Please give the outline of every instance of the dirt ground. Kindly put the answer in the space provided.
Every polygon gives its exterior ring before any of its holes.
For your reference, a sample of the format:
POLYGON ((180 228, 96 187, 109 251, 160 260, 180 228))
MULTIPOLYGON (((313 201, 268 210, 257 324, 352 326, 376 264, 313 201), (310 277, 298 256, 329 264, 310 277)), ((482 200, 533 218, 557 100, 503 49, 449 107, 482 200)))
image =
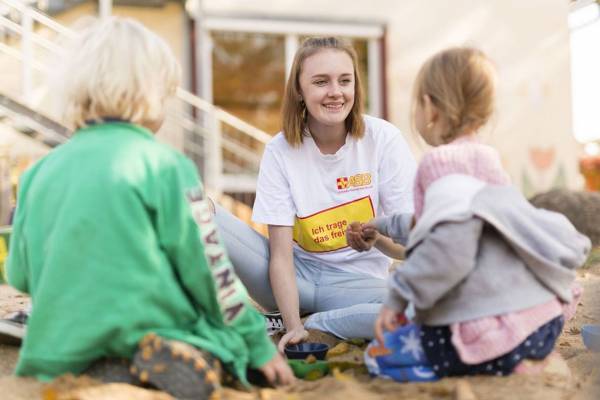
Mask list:
MULTIPOLYGON (((580 331, 582 325, 600 323, 600 259, 578 272, 578 279, 584 288, 584 293, 575 318, 566 324, 564 331, 557 344, 557 350, 566 362, 558 362, 553 370, 542 375, 501 377, 483 377, 456 379, 445 379, 435 383, 419 384, 402 384, 380 379, 372 379, 355 369, 348 369, 315 381, 299 381, 294 386, 279 390, 264 389, 247 392, 224 389, 219 396, 222 400, 281 399, 297 400, 330 399, 359 400, 407 399, 430 400, 444 399, 467 400, 500 400, 513 399, 536 400, 569 400, 600 399, 600 353, 592 353, 583 346, 580 331)), ((0 345, 0 398, 6 400, 28 400, 33 399, 56 400, 105 400, 133 399, 164 400, 172 398, 162 393, 121 384, 101 385, 85 377, 63 377, 50 384, 42 384, 30 378, 18 378, 11 375, 18 356, 18 348, 0 345)), ((24 308, 28 302, 27 297, 16 292, 6 285, 0 285, 0 316, 24 308)), ((333 338, 314 333, 316 340, 334 343, 333 338)), ((352 361, 343 365, 350 366, 352 361)))

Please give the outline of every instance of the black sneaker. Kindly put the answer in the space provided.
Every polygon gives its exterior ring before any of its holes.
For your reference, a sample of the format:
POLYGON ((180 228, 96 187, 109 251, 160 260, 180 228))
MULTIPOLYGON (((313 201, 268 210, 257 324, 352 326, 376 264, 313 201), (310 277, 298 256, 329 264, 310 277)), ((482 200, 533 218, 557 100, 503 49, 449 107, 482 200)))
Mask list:
POLYGON ((20 346, 25 335, 26 331, 26 325, 28 317, 28 313, 21 311, 9 315, 5 318, 0 320, 0 344, 20 346))
POLYGON ((140 341, 138 350, 134 356, 130 371, 141 383, 150 385, 167 393, 178 399, 209 399, 221 386, 221 369, 219 361, 209 353, 200 350, 186 343, 173 340, 167 340, 150 332, 140 341))
POLYGON ((263 314, 265 318, 267 326, 267 332, 270 337, 276 334, 281 332, 285 332, 285 328, 282 316, 280 312, 272 312, 263 314))

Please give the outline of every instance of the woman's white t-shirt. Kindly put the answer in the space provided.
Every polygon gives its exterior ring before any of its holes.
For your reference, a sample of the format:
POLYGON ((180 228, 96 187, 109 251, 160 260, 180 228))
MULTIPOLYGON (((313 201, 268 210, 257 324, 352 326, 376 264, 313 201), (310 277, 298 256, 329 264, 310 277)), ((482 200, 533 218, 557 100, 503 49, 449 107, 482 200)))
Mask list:
POLYGON ((305 136, 300 147, 292 148, 280 132, 267 145, 261 162, 252 219, 256 222, 270 225, 293 226, 294 245, 300 258, 315 261, 330 268, 382 278, 386 278, 390 260, 376 249, 366 252, 357 252, 347 245, 345 234, 348 224, 354 221, 366 222, 376 216, 413 212, 413 183, 416 170, 415 160, 400 131, 391 124, 378 118, 364 116, 365 126, 365 136, 357 140, 348 136, 344 145, 334 154, 322 154, 310 136, 305 136))

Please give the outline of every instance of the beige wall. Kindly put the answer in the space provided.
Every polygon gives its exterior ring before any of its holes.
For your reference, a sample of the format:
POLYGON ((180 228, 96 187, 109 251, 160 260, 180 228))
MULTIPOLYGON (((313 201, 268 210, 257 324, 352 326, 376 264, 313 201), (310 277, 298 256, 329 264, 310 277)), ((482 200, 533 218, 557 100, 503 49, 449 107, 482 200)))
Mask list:
MULTIPOLYGON (((175 56, 179 61, 184 71, 188 66, 189 56, 186 52, 186 40, 185 15, 182 3, 169 2, 163 7, 144 7, 122 6, 113 6, 111 14, 136 19, 163 38, 170 46, 175 56)), ((72 26, 81 18, 85 16, 96 16, 98 12, 96 4, 90 3, 85 3, 55 16, 56 20, 63 25, 72 26)), ((183 132, 178 125, 168 119, 156 136, 161 140, 179 149, 183 148, 183 132)), ((169 104, 170 109, 174 109, 180 104, 174 101, 169 104)))
MULTIPOLYGON (((167 2, 164 7, 145 7, 123 6, 113 6, 111 14, 120 16, 133 18, 139 21, 162 37, 168 42, 177 58, 182 62, 184 55, 184 38, 185 36, 183 6, 181 3, 171 2, 167 2)), ((79 19, 84 16, 96 16, 98 12, 96 4, 92 2, 88 2, 73 8, 53 17, 60 23, 67 26, 71 26, 79 19)))
POLYGON ((499 71, 498 113, 484 134, 485 139, 501 152, 505 165, 516 183, 528 194, 546 190, 563 182, 573 188, 581 187, 582 182, 577 170, 577 158, 582 150, 572 137, 571 118, 568 13, 568 0, 426 0, 373 0, 368 2, 341 0, 257 0, 251 1, 229 0, 204 0, 206 13, 297 18, 334 19, 384 23, 387 31, 387 82, 389 119, 403 130, 418 154, 423 148, 410 132, 409 116, 411 85, 418 69, 428 56, 447 46, 467 44, 482 47, 495 62, 499 71))
MULTIPOLYGON (((381 23, 386 27, 387 86, 388 118, 402 129, 418 155, 425 148, 411 132, 409 120, 411 84, 419 67, 428 56, 447 46, 466 44, 478 46, 485 50, 495 62, 499 71, 498 112, 483 137, 501 152, 506 167, 517 184, 529 195, 563 183, 573 188, 581 187, 582 181, 577 170, 577 159, 582 149, 573 139, 571 125, 568 8, 568 0, 452 0, 373 0, 369 2, 341 0, 252 0, 202 0, 207 14, 274 17, 340 21, 359 21, 381 23)), ((181 4, 171 2, 162 8, 114 7, 114 14, 136 18, 165 38, 182 64, 186 65, 184 16, 181 4)), ((68 25, 82 15, 96 13, 95 6, 87 3, 57 17, 60 22, 68 25)), ((176 145, 180 138, 166 130, 160 133, 176 145)))

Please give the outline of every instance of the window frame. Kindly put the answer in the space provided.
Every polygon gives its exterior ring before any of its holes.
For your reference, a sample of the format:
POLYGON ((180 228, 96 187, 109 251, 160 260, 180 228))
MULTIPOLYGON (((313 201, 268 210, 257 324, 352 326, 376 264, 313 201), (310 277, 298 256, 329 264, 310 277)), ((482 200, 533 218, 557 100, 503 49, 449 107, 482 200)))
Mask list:
POLYGON ((384 51, 385 29, 383 24, 362 22, 354 23, 330 21, 305 21, 297 19, 279 19, 223 17, 204 15, 201 25, 200 39, 203 43, 199 60, 199 75, 201 92, 199 95, 209 102, 213 103, 212 51, 213 45, 211 32, 216 31, 272 34, 285 36, 285 60, 286 78, 289 74, 294 55, 299 46, 299 36, 341 36, 356 39, 367 40, 368 72, 367 70, 369 107, 367 113, 373 116, 386 118, 384 85, 385 79, 384 51))

